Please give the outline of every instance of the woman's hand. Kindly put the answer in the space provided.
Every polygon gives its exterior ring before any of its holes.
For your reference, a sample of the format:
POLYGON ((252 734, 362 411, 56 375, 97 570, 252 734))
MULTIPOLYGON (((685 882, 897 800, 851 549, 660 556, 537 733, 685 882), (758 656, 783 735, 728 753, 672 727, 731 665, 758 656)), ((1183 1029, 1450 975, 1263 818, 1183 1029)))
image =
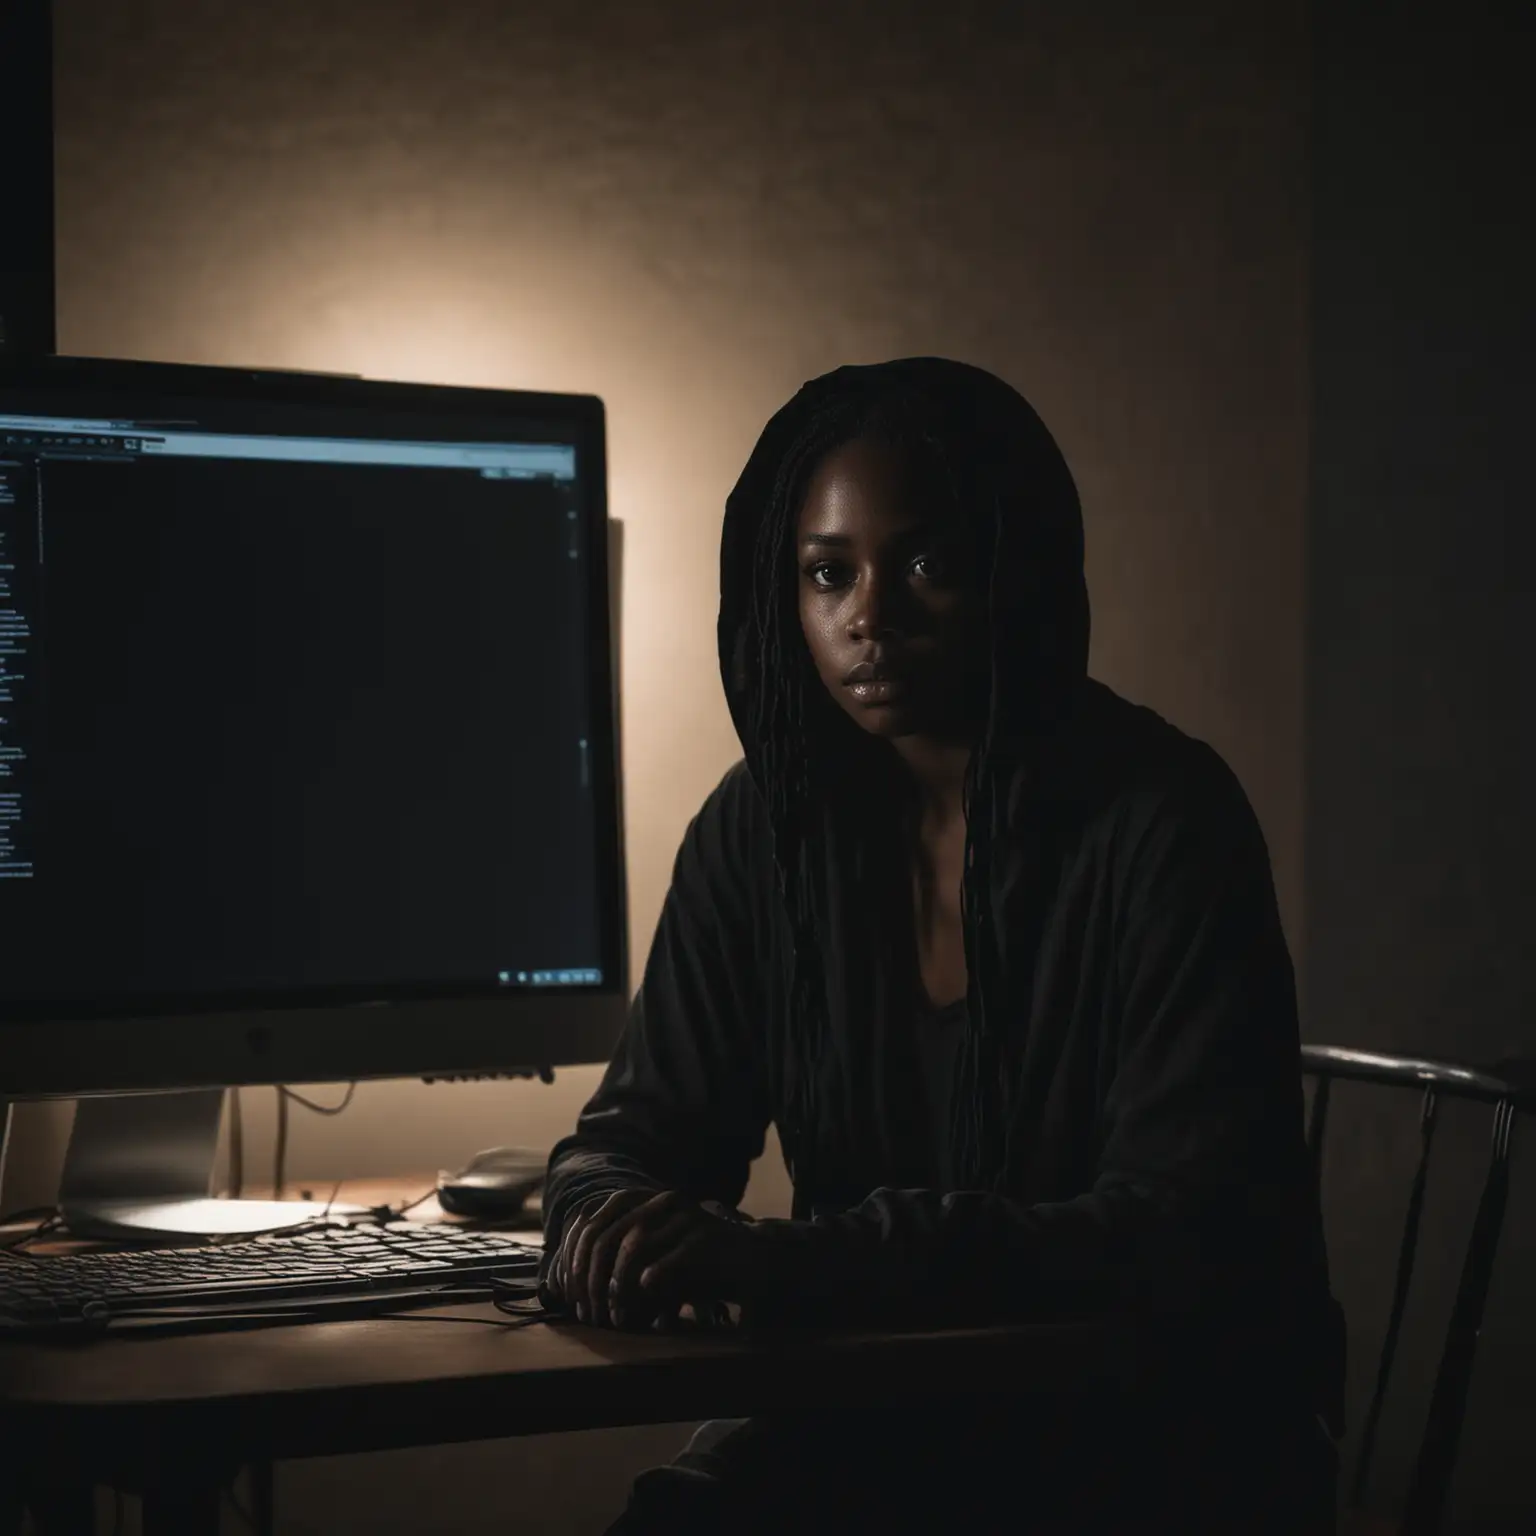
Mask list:
POLYGON ((675 1190, 657 1193, 629 1190, 596 1199, 579 1208, 571 1220, 546 1280, 557 1299, 574 1309, 579 1320, 611 1327, 646 1328, 677 1316, 683 1307, 709 1301, 751 1304, 813 1299, 855 1283, 826 1235, 807 1223, 787 1221, 756 1223, 715 1201, 700 1202, 675 1190))
POLYGON ((748 1229, 742 1220, 712 1201, 703 1205, 678 1191, 625 1190, 592 1200, 578 1209, 568 1224, 545 1280, 557 1301, 574 1310, 579 1321, 614 1327, 648 1327, 660 1317, 674 1315, 686 1301, 737 1299, 724 1293, 737 1290, 750 1278, 748 1252, 740 1235, 748 1229), (656 1275, 662 1283, 641 1284, 656 1275))

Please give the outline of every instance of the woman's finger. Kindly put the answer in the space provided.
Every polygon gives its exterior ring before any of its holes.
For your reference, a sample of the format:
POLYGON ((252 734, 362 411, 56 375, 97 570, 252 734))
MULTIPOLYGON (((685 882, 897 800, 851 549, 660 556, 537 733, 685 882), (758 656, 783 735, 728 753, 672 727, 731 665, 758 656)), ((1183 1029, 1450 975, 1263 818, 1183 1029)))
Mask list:
POLYGON ((578 1305, 578 1316, 585 1298, 587 1273, 593 1248, 604 1231, 622 1221, 652 1198, 645 1190, 631 1190, 616 1191, 602 1202, 582 1210, 579 1228, 561 1248, 565 1259, 564 1292, 568 1302, 578 1305))
POLYGON ((641 1269, 686 1235, 699 1218, 696 1209, 685 1208, 656 1223, 644 1222, 634 1225, 626 1232, 615 1253, 608 1290, 607 1306, 614 1327, 623 1327, 625 1309, 633 1305, 635 1285, 641 1269))
POLYGON ((550 1257, 546 1280, 552 1292, 563 1301, 568 1294, 571 1258, 577 1241, 589 1215, 595 1211, 600 1202, 593 1201, 577 1208, 567 1220, 550 1257))
POLYGON ((549 1276, 552 1287, 564 1298, 569 1297, 573 1255, 580 1237, 594 1214, 611 1197, 604 1198, 587 1202, 578 1208, 567 1221, 551 1261, 549 1276))

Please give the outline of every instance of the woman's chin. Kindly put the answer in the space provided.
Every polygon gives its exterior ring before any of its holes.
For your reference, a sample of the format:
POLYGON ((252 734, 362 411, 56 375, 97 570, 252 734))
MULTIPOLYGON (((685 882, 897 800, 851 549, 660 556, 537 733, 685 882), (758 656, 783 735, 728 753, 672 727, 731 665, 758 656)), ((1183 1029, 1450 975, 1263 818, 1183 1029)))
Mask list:
POLYGON ((862 709, 855 717, 857 722, 868 734, 884 739, 897 739, 903 737, 925 734, 927 723, 920 713, 898 705, 886 705, 862 709))

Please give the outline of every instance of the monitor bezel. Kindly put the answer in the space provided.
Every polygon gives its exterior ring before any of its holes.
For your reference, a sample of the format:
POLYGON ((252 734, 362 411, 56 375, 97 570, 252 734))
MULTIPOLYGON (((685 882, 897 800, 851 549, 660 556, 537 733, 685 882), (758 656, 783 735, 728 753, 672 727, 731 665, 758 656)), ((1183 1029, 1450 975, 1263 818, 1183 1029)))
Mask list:
POLYGON ((628 1006, 628 968, 616 671, 615 583, 611 580, 604 406, 596 396, 384 381, 357 377, 105 359, 49 358, 22 363, 0 361, 0 390, 35 392, 41 405, 92 420, 108 405, 130 418, 132 398, 195 398, 235 405, 374 410, 388 416, 561 421, 574 427, 593 634, 588 681, 597 826, 599 930, 604 981, 599 985, 532 987, 469 995, 460 987, 434 997, 415 987, 333 997, 298 991, 265 997, 139 998, 109 1014, 93 1008, 82 1016, 0 1020, 0 1100, 252 1084, 503 1073, 608 1060, 628 1006))

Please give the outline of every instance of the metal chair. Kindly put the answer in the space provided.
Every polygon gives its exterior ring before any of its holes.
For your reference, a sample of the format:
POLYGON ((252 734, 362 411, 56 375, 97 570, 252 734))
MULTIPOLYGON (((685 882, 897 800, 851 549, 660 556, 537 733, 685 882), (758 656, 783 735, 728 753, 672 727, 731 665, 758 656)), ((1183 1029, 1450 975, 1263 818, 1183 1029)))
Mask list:
POLYGON ((1331 1086, 1336 1079, 1351 1079, 1392 1087, 1411 1087, 1421 1090, 1420 1155, 1404 1223, 1388 1323, 1349 1491, 1349 1504, 1358 1511, 1362 1502, 1413 1273, 1439 1101, 1448 1096, 1493 1105, 1491 1160, 1464 1259, 1461 1276, 1399 1530, 1401 1536, 1433 1536, 1441 1527, 1452 1481, 1477 1344, 1507 1201, 1511 1136, 1516 1115, 1536 1109, 1536 1063, 1506 1062, 1486 1070, 1443 1061, 1401 1057, 1325 1045, 1306 1045, 1302 1051, 1304 1073, 1317 1079, 1306 1135, 1315 1173, 1320 1181, 1331 1086))

